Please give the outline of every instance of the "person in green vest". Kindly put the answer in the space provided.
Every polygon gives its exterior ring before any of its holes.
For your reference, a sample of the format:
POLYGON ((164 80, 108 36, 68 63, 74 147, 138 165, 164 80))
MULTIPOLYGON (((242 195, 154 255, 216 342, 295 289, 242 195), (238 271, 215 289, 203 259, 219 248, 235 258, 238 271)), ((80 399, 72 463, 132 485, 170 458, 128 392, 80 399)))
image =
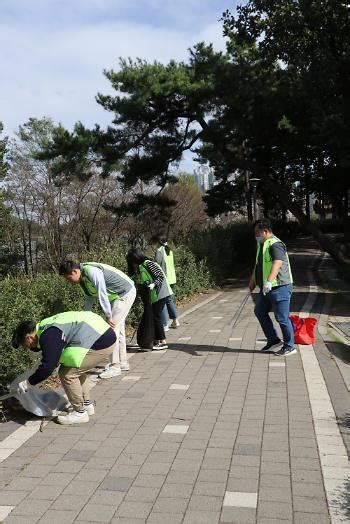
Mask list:
POLYGON ((130 367, 127 359, 125 325, 126 318, 136 298, 136 289, 134 283, 126 274, 114 267, 101 263, 89 262, 83 263, 70 259, 66 259, 61 262, 59 269, 59 274, 63 276, 66 280, 72 283, 79 284, 85 294, 85 310, 91 310, 97 299, 103 311, 107 322, 116 331, 117 337, 117 343, 112 355, 110 362, 98 377, 105 379, 115 377, 120 375, 122 371, 129 371, 130 367))
POLYGON ((251 293, 257 285, 260 289, 254 312, 259 321, 268 343, 261 350, 268 351, 275 347, 280 346, 282 342, 278 336, 269 314, 272 310, 276 320, 280 326, 283 338, 283 345, 281 349, 273 354, 277 356, 287 356, 295 352, 293 327, 290 318, 290 304, 293 288, 293 279, 288 254, 285 244, 273 234, 271 223, 268 219, 262 219, 255 222, 255 235, 257 243, 257 249, 255 266, 249 284, 251 293))
POLYGON ((155 255, 155 260, 163 270, 167 278, 168 283, 173 291, 173 294, 168 296, 166 300, 166 304, 162 311, 162 318, 164 330, 168 331, 169 328, 168 323, 167 312, 172 322, 170 326, 172 328, 178 328, 180 325, 179 321, 177 317, 177 313, 173 298, 176 286, 176 276, 173 251, 170 248, 166 239, 162 237, 154 237, 152 241, 158 248, 155 255))
POLYGON ((129 274, 138 274, 140 285, 149 287, 153 314, 154 334, 155 338, 153 348, 155 350, 166 349, 168 346, 166 341, 162 319, 162 311, 166 303, 167 298, 173 293, 167 281, 166 275, 160 266, 155 262, 148 259, 139 249, 130 249, 127 255, 127 261, 129 270, 129 274))
POLYGON ((36 371, 26 380, 19 383, 18 394, 25 394, 30 387, 38 384, 50 376, 59 364, 59 376, 63 387, 73 409, 70 413, 58 416, 58 423, 68 425, 88 422, 90 417, 96 412, 94 406, 90 401, 89 393, 93 383, 90 372, 99 364, 104 364, 108 362, 116 344, 117 336, 115 332, 107 322, 98 315, 92 312, 82 311, 67 311, 44 319, 37 323, 31 320, 19 323, 12 335, 12 346, 16 348, 22 347, 29 350, 42 352, 41 362, 36 371))

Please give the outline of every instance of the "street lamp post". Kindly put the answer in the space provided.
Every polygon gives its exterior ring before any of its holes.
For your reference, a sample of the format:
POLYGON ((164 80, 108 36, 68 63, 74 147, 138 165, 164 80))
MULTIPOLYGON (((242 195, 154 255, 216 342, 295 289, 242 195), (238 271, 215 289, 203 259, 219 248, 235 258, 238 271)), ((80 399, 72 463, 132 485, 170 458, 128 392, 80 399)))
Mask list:
POLYGON ((260 180, 259 178, 250 178, 250 182, 253 192, 253 205, 254 223, 258 218, 258 210, 256 194, 256 189, 258 184, 260 180))

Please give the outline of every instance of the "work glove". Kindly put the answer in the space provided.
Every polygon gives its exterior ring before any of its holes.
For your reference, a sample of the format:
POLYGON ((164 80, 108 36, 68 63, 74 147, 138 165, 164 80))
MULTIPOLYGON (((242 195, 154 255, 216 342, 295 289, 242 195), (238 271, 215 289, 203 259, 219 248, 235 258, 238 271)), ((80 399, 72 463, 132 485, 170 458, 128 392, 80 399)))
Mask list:
POLYGON ((268 281, 266 281, 263 287, 263 294, 265 295, 269 293, 271 291, 272 287, 272 283, 268 281))
POLYGON ((26 379, 18 384, 17 393, 20 395, 25 394, 31 386, 29 382, 26 379))
POLYGON ((150 283, 149 285, 148 283, 148 287, 151 291, 152 290, 155 288, 155 284, 154 283, 150 283))

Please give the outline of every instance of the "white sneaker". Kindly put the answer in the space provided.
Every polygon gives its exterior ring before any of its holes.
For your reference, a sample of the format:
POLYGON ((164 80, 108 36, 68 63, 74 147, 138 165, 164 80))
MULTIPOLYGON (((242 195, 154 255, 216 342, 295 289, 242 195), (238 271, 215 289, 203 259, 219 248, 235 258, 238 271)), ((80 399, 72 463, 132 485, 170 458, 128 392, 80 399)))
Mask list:
POLYGON ((176 317, 176 319, 174 319, 170 327, 174 329, 178 328, 180 325, 179 321, 176 317))
POLYGON ((89 416, 87 412, 88 411, 85 411, 81 413, 76 411, 71 411, 73 412, 66 414, 68 415, 61 415, 57 417, 57 422, 60 424, 67 425, 85 423, 89 422, 89 416))
POLYGON ((89 417, 94 415, 95 413, 95 408, 93 403, 91 403, 87 405, 84 405, 86 411, 89 417))
POLYGON ((128 371, 130 370, 130 366, 128 361, 124 362, 123 361, 120 365, 120 369, 123 371, 128 371))
POLYGON ((100 378, 105 379, 116 377, 121 375, 121 368, 119 367, 110 366, 110 367, 106 369, 101 373, 99 375, 100 378))
POLYGON ((169 331, 169 327, 170 326, 167 325, 163 326, 165 332, 169 331))

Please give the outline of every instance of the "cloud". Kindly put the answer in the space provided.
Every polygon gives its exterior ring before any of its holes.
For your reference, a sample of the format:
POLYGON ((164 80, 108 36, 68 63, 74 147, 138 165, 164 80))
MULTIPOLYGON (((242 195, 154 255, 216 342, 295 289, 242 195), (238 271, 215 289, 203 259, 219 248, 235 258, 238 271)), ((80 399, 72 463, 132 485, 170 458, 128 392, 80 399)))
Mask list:
POLYGON ((187 48, 200 40, 213 41, 217 47, 224 47, 220 24, 211 24, 198 33, 188 36, 179 31, 157 28, 147 25, 123 24, 101 24, 97 26, 87 26, 46 34, 32 34, 27 31, 16 31, 2 27, 0 37, 0 48, 5 49, 9 41, 17 43, 13 49, 3 57, 2 62, 6 76, 0 87, 0 96, 2 111, 0 116, 9 132, 32 116, 48 115, 70 127, 77 119, 90 124, 102 117, 101 110, 93 100, 98 91, 105 92, 109 90, 109 85, 102 72, 104 68, 118 68, 118 57, 141 57, 151 61, 156 60, 166 62, 172 58, 185 60, 188 54, 187 48))
POLYGON ((150 61, 156 60, 166 63, 171 59, 186 60, 189 47, 200 41, 212 42, 217 49, 224 49, 225 45, 219 20, 222 13, 227 7, 226 1, 170 0, 139 0, 135 2, 119 0, 1 0, 2 17, 0 23, 0 48, 3 79, 0 85, 0 120, 4 122, 5 132, 10 135, 30 117, 48 116, 70 128, 79 120, 88 126, 98 123, 103 126, 111 122, 111 116, 95 102, 96 92, 111 93, 111 87, 103 75, 103 69, 117 69, 119 57, 140 57, 150 61))
POLYGON ((153 26, 184 28, 194 31, 211 21, 217 20, 228 6, 234 6, 235 2, 224 0, 179 0, 175 2, 171 0, 140 0, 134 1, 118 0, 1 0, 2 20, 19 25, 33 24, 37 27, 41 26, 50 30, 53 28, 74 26, 92 22, 96 24, 102 21, 117 22, 149 23, 153 26))

